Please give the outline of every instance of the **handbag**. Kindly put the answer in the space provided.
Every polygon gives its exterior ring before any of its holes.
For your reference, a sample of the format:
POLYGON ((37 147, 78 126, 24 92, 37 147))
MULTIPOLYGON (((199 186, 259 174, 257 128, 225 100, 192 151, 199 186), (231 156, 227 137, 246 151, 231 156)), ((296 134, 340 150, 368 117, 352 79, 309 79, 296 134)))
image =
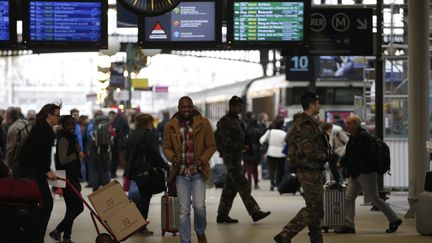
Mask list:
POLYGON ((153 166, 149 163, 148 162, 144 162, 136 177, 136 182, 139 190, 141 194, 145 194, 149 192, 153 194, 157 194, 162 192, 166 190, 165 181, 165 176, 164 172, 160 169, 153 166))
POLYGON ((4 179, 0 179, 0 202, 10 204, 31 207, 41 207, 43 201, 41 192, 40 192, 38 184, 34 180, 28 179, 2 178, 4 179))
POLYGON ((271 133, 271 129, 270 129, 266 139, 262 145, 261 144, 261 148, 260 150, 262 154, 266 154, 268 150, 269 146, 270 135, 271 133))

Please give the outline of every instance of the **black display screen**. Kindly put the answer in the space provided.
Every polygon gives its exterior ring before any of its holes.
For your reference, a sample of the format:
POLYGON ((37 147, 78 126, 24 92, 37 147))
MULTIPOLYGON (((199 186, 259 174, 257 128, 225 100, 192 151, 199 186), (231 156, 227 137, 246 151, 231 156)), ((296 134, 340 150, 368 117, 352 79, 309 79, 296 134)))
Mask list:
POLYGON ((195 48, 216 47, 221 41, 221 25, 219 17, 218 5, 217 1, 197 1, 182 1, 178 6, 168 13, 160 16, 152 17, 146 17, 140 18, 139 25, 139 43, 142 48, 195 48))
POLYGON ((307 36, 306 29, 307 22, 305 19, 309 10, 309 5, 302 0, 277 0, 263 1, 251 0, 247 1, 233 0, 229 4, 228 11, 231 15, 228 19, 228 44, 233 46, 240 45, 244 47, 262 45, 270 47, 276 47, 285 46, 290 43, 304 44, 307 36))
POLYGON ((24 41, 24 45, 33 46, 46 47, 50 48, 52 46, 66 48, 106 48, 107 44, 107 7, 105 1, 89 1, 85 0, 75 1, 34 1, 30 0, 24 7, 26 11, 24 18, 24 31, 23 35, 24 41))
POLYGON ((12 13, 14 13, 14 1, 8 0, 0 0, 0 48, 11 48, 15 46, 16 44, 16 35, 17 37, 16 28, 16 16, 12 13))

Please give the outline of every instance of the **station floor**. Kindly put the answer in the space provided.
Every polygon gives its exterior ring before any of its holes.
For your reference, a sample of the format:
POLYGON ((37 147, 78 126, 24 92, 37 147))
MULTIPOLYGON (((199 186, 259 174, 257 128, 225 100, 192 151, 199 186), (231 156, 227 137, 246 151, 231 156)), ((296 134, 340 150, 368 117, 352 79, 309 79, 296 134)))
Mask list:
MULTIPOLYGON (((279 232, 282 228, 297 212, 304 204, 303 198, 298 194, 294 196, 290 194, 279 195, 276 191, 269 191, 269 181, 265 180, 260 183, 260 189, 253 190, 252 194, 264 212, 270 210, 272 214, 258 223, 253 223, 246 210, 239 196, 236 196, 230 216, 239 219, 239 224, 221 225, 216 223, 216 217, 221 189, 207 188, 207 219, 208 223, 206 234, 209 243, 268 243, 273 242, 273 236, 279 232)), ((415 220, 402 218, 408 208, 407 192, 393 192, 388 201, 402 219, 403 223, 397 232, 392 234, 383 233, 388 226, 388 222, 382 213, 370 211, 371 206, 362 206, 363 200, 361 196, 357 199, 356 216, 356 234, 341 235, 333 233, 324 233, 324 242, 335 243, 413 243, 432 243, 432 236, 421 236, 416 231, 415 220)), ((180 242, 178 235, 174 237, 169 233, 162 237, 160 226, 160 212, 161 205, 160 201, 162 194, 152 196, 149 217, 150 223, 148 228, 154 232, 154 236, 146 236, 134 235, 124 241, 128 243, 169 243, 180 242)), ((77 243, 90 243, 95 241, 97 235, 88 210, 87 209, 76 219, 73 229, 72 240, 77 243)), ((64 215, 65 206, 63 198, 56 196, 53 210, 47 231, 50 232, 57 225, 64 215)), ((309 243, 306 229, 291 241, 295 243, 309 243)), ((92 192, 89 188, 83 188, 83 194, 85 198, 92 192)), ((46 234, 45 243, 55 242, 46 234)), ((194 231, 192 232, 193 243, 197 242, 194 231)))

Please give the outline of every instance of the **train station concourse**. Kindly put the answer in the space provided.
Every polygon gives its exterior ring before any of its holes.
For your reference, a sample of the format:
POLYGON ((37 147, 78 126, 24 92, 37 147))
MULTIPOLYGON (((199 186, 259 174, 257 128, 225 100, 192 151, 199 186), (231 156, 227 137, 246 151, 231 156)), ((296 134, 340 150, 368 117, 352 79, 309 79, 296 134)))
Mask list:
MULTIPOLYGON (((260 185, 260 189, 253 190, 252 194, 263 210, 271 211, 270 215, 261 221, 254 223, 248 214, 239 196, 235 198, 230 216, 239 220, 238 224, 216 224, 217 209, 222 189, 213 187, 206 190, 207 229, 205 233, 209 243, 231 243, 240 242, 261 243, 274 242, 273 237, 293 218, 300 208, 304 206, 304 200, 299 193, 279 195, 278 191, 270 191, 269 180, 263 180, 260 185)), ((388 226, 388 222, 383 214, 378 211, 370 211, 371 205, 363 205, 363 196, 358 197, 356 203, 356 216, 355 220, 356 234, 335 234, 331 229, 329 233, 323 233, 323 242, 334 243, 413 243, 427 243, 431 242, 431 236, 422 236, 417 233, 415 219, 404 219, 403 216, 409 208, 406 200, 407 192, 392 192, 388 201, 387 201, 403 221, 397 232, 390 234, 384 233, 388 226)), ((155 234, 151 236, 142 236, 138 232, 123 242, 130 243, 174 243, 180 241, 178 234, 174 237, 170 232, 162 236, 161 225, 161 194, 153 195, 151 202, 148 219, 150 223, 148 227, 155 234)), ((94 243, 97 235, 88 210, 86 208, 83 213, 77 218, 73 228, 72 240, 77 243, 94 243)), ((52 230, 55 225, 64 215, 64 199, 56 196, 48 231, 52 230)), ((306 229, 291 241, 295 243, 301 243, 310 242, 306 229)), ((85 198, 92 191, 87 188, 82 193, 85 198)), ((192 242, 197 243, 197 238, 192 230, 192 242)), ((52 242, 51 238, 47 235, 45 239, 46 243, 52 242)), ((121 177, 116 179, 121 181, 121 177)))
MULTIPOLYGON (((53 177, 56 167, 63 168, 58 153, 67 150, 67 157, 77 164, 73 172, 77 183, 81 183, 83 199, 89 201, 88 196, 110 180, 122 182, 130 151, 126 147, 141 118, 147 122, 144 129, 156 134, 151 138, 166 168, 177 160, 169 161, 163 153, 164 131, 169 120, 181 112, 180 98, 187 96, 188 108, 194 108, 193 115, 208 118, 207 140, 216 131, 221 118, 228 114, 234 103, 243 109, 232 117, 239 117, 238 131, 242 129, 245 143, 238 147, 242 157, 255 148, 253 163, 243 157, 238 167, 259 177, 259 186, 250 183, 252 194, 263 212, 270 211, 270 216, 253 223, 240 197, 236 197, 229 216, 240 221, 233 224, 218 224, 216 220, 222 189, 214 187, 212 179, 206 184, 207 240, 211 243, 269 243, 306 203, 301 193, 280 195, 274 187, 291 174, 286 141, 295 117, 303 112, 302 95, 313 93, 314 107, 320 107, 314 116, 322 131, 327 127, 328 142, 340 139, 342 149, 338 156, 326 156, 324 163, 336 158, 342 159, 351 134, 347 131, 345 122, 354 115, 360 119, 358 125, 372 136, 377 154, 385 156, 390 174, 379 175, 376 183, 379 195, 403 221, 395 233, 384 233, 390 224, 382 213, 372 209, 368 199, 361 196, 356 199, 355 233, 337 235, 332 228, 322 236, 326 243, 421 243, 432 242, 432 132, 431 26, 432 0, 0 0, 0 165, 7 167, 4 177, 13 178, 15 166, 20 167, 20 146, 34 149, 26 141, 38 123, 49 123, 53 128, 46 126, 50 141, 44 154, 44 173, 38 173, 39 182, 46 184, 45 176, 53 177), (274 163, 267 150, 270 138, 260 141, 267 131, 280 130, 278 163, 274 163), (71 129, 67 149, 58 149, 59 143, 66 126, 71 129), (54 109, 49 114, 41 109, 45 104, 54 109), (419 224, 415 218, 419 216, 431 215, 419 224), (428 236, 420 234, 419 225, 428 230, 428 236), (423 205, 427 214, 418 213, 418 205, 423 205), (346 139, 331 133, 337 129, 346 139), (39 111, 50 117, 43 121, 39 111), (255 138, 256 146, 252 146, 251 137, 255 138), (25 124, 18 132, 18 124, 25 124), (430 198, 421 198, 426 193, 430 198)), ((180 242, 179 234, 162 233, 162 193, 152 196, 148 215, 150 235, 135 233, 123 241, 129 243, 169 243, 180 242)), ((98 235, 88 208, 84 206, 84 212, 77 217, 73 225, 71 240, 77 243, 94 243, 98 235)), ((49 235, 64 216, 66 209, 64 197, 54 194, 54 205, 45 236, 45 243, 54 242, 49 235)), ((225 163, 215 152, 209 163, 211 171, 225 163)), ((309 242, 308 232, 304 230, 292 239, 293 243, 309 242)), ((195 147, 184 145, 181 156, 187 157, 195 147)), ((202 168, 201 157, 187 162, 202 168)), ((329 144, 329 153, 335 154, 335 144, 329 144)), ((12 207, 0 199, 1 209, 12 207)), ((0 225, 8 225, 7 219, 0 217, 0 225)), ((192 229, 192 243, 199 242, 192 229)), ((332 180, 326 167, 326 181, 332 180)), ((22 208, 20 203, 15 209, 18 214, 22 208)), ((14 227, 20 232, 28 232, 21 227, 14 227)), ((179 124, 186 126, 191 124, 182 120, 179 124)), ((0 243, 17 243, 4 241, 0 234, 0 243)), ((336 203, 343 205, 343 198, 336 203)))

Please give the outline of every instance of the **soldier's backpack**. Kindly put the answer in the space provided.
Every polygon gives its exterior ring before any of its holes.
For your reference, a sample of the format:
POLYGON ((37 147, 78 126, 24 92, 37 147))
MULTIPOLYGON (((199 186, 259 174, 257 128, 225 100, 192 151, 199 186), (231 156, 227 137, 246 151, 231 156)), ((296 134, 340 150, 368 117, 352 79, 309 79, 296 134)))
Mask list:
POLYGON ((390 172, 391 159, 390 156, 390 150, 388 146, 384 141, 379 138, 375 136, 372 136, 373 143, 375 152, 377 159, 377 172, 381 175, 388 173, 387 174, 391 175, 390 172))
POLYGON ((293 168, 298 166, 297 159, 297 140, 296 142, 297 130, 299 129, 297 124, 295 123, 288 129, 287 136, 287 154, 289 167, 291 167, 293 168))
POLYGON ((219 122, 217 122, 216 128, 217 126, 215 133, 214 131, 215 143, 216 141, 217 150, 218 150, 221 157, 223 156, 223 150, 222 139, 222 135, 220 131, 219 124, 219 122))
POLYGON ((107 116, 96 116, 94 122, 94 127, 93 134, 94 144, 98 149, 108 150, 111 144, 112 137, 111 132, 111 126, 109 120, 107 116))

